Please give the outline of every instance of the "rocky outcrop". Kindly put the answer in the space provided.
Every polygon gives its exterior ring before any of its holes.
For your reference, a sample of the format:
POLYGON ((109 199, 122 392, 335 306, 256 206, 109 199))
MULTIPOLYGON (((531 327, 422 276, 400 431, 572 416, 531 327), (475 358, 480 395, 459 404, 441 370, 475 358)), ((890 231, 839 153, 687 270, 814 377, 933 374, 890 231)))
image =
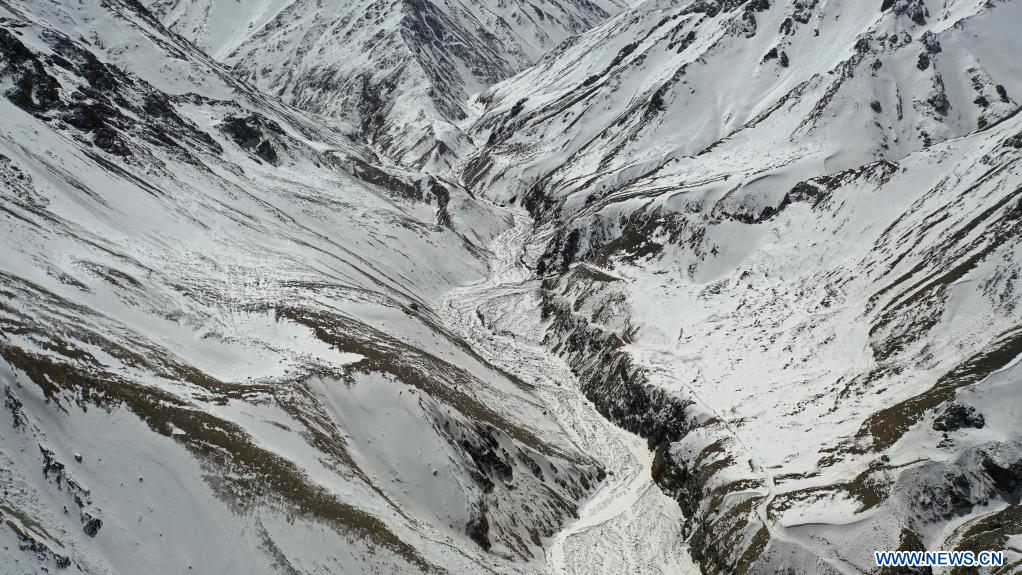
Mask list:
POLYGON ((279 160, 277 153, 270 139, 270 134, 283 135, 283 130, 273 122, 256 114, 252 114, 246 117, 230 116, 225 119, 222 125, 222 130, 234 140, 240 146, 254 155, 271 164, 277 164, 279 160))

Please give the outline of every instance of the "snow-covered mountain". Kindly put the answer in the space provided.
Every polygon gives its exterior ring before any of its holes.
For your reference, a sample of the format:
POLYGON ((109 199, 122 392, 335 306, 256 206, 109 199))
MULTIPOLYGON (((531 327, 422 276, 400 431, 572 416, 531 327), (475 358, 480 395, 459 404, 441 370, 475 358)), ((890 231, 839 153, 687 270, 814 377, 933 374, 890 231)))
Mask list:
POLYGON ((442 170, 473 146, 457 126, 468 116, 470 96, 518 72, 569 37, 592 27, 625 5, 622 0, 534 0, 509 2, 502 0, 263 0, 241 3, 216 0, 151 0, 151 8, 168 26, 193 41, 255 85, 299 108, 338 117, 356 124, 378 151, 408 167, 442 170))
POLYGON ((506 573, 510 574, 877 573, 872 551, 890 549, 1006 550, 1008 574, 1022 566, 1022 287, 1022 63, 1017 59, 1022 3, 1005 0, 528 0, 248 0, 25 0, 0 4, 0 573, 506 573))
POLYGON ((558 230, 538 268, 546 277, 546 314, 554 321, 548 344, 573 362, 590 396, 610 418, 649 437, 658 454, 655 473, 686 511, 692 554, 705 572, 871 572, 874 549, 1002 549, 1019 547, 1019 492, 1022 482, 1020 375, 1014 362, 1022 351, 1019 275, 1022 264, 1022 167, 1020 163, 1022 67, 1015 56, 1022 4, 977 1, 797 2, 646 2, 619 15, 478 98, 487 108, 472 130, 473 139, 488 141, 464 170, 467 185, 501 202, 517 202, 558 230))
POLYGON ((447 290, 486 277, 489 241, 510 226, 510 215, 449 182, 392 167, 329 119, 296 111, 241 82, 188 42, 169 32, 139 4, 125 0, 99 3, 0 3, 0 195, 0 385, 4 398, 0 416, 0 571, 7 574, 53 571, 94 573, 277 572, 498 572, 543 555, 541 542, 560 528, 603 476, 602 466, 576 447, 526 383, 488 362, 443 325, 431 307, 447 290))

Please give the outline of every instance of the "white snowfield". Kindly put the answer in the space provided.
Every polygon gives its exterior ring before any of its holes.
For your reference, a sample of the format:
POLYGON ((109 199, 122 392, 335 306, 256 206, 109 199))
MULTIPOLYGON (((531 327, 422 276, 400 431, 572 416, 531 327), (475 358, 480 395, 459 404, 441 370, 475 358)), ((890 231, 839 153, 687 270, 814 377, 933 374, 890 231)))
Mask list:
POLYGON ((1004 574, 1022 569, 1022 293, 1022 64, 1018 58, 1022 3, 1008 0, 527 0, 250 0, 0 1, 0 574, 52 573, 496 573, 501 574, 874 573, 874 550, 1005 550, 1004 574))

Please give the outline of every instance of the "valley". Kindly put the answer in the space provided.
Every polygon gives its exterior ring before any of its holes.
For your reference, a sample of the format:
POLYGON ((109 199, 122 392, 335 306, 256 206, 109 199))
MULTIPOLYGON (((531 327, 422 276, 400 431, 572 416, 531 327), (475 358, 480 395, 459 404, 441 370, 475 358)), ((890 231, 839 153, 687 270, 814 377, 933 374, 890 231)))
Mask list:
POLYGON ((514 214, 515 226, 497 237, 492 247, 491 275, 484 281, 448 292, 437 306, 442 318, 494 364, 537 386, 536 393, 564 429, 569 439, 604 466, 607 476, 593 496, 579 511, 579 516, 554 536, 547 551, 545 573, 556 575, 579 575, 596 572, 645 573, 656 575, 699 573, 689 560, 681 531, 684 523, 679 507, 653 483, 651 472, 652 456, 644 440, 618 428, 601 416, 582 394, 576 377, 565 363, 550 354, 543 344, 546 330, 539 315, 541 286, 531 267, 544 247, 542 232, 538 233, 527 213, 520 211, 514 214))
POLYGON ((1015 56, 1022 5, 1012 0, 562 0, 322 0, 106 0, 102 2, 0 0, 0 563, 4 575, 176 573, 490 573, 503 575, 880 573, 873 550, 1005 550, 1006 564, 980 573, 1012 574, 1022 567, 1022 113, 1022 65, 1015 56))

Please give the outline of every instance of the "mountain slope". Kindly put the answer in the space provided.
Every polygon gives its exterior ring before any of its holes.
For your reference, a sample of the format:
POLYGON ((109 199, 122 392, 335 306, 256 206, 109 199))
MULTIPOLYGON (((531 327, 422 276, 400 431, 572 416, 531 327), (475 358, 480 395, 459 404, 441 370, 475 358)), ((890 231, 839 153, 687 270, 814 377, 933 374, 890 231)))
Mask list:
POLYGON ((212 0, 155 0, 150 6, 169 27, 189 38, 257 86, 298 107, 315 112, 340 117, 359 126, 378 151, 406 166, 441 170, 473 144, 456 126, 467 117, 469 96, 517 72, 572 35, 588 29, 622 7, 616 0, 591 0, 504 2, 489 0, 407 0, 392 3, 377 0, 314 2, 310 0, 264 0, 239 7, 237 3, 212 0))
POLYGON ((816 161, 788 179, 797 182, 804 173, 834 172, 879 159, 893 160, 931 144, 967 134, 998 121, 1019 107, 1012 95, 1022 93, 1018 65, 1008 54, 1017 8, 1013 3, 956 2, 917 23, 907 11, 913 5, 930 14, 924 3, 904 1, 885 11, 869 3, 797 2, 687 2, 678 7, 648 1, 610 20, 514 79, 481 95, 487 110, 472 130, 475 139, 489 141, 469 173, 469 181, 496 190, 499 197, 551 202, 573 194, 580 200, 626 182, 612 179, 619 173, 632 177, 657 169, 670 173, 673 163, 691 163, 723 143, 776 156, 763 164, 791 164, 794 153, 801 162, 816 161))
POLYGON ((995 0, 699 0, 639 3, 454 1, 343 2, 292 0, 65 3, 0 1, 0 388, 1 563, 12 573, 282 572, 287 573, 670 573, 689 568, 688 553, 704 573, 873 573, 875 549, 1006 550, 1009 573, 1022 564, 1020 397, 1022 230, 1022 71, 1014 55, 1022 4, 995 0))
POLYGON ((693 555, 705 572, 871 572, 876 548, 979 549, 975 533, 986 532, 991 550, 1016 541, 1022 529, 1002 511, 1016 508, 1022 479, 1014 361, 1019 354, 1019 198, 1020 70, 1010 55, 1021 7, 1011 2, 647 2, 624 12, 478 98, 487 107, 470 132, 487 143, 464 169, 464 182, 498 201, 520 203, 557 232, 537 270, 546 275, 549 346, 572 361, 591 397, 610 418, 648 437, 659 455, 654 471, 687 513, 693 555))
POLYGON ((396 168, 381 160, 341 124, 287 107, 237 79, 188 42, 168 31, 139 4, 126 0, 96 4, 0 3, 0 195, 0 379, 4 400, 0 415, 0 535, 5 573, 73 572, 121 573, 249 570, 255 572, 517 572, 542 553, 541 543, 571 517, 603 475, 599 465, 573 445, 524 382, 491 365, 442 325, 430 305, 452 288, 487 275, 486 245, 511 224, 507 214, 451 183, 396 168))

